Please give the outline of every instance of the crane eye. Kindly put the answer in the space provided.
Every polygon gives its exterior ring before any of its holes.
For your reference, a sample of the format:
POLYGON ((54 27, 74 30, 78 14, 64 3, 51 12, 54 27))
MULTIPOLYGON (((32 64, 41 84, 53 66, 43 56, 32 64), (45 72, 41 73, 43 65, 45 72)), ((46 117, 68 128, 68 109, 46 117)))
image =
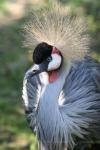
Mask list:
POLYGON ((52 59, 52 57, 48 57, 47 60, 49 63, 52 59))

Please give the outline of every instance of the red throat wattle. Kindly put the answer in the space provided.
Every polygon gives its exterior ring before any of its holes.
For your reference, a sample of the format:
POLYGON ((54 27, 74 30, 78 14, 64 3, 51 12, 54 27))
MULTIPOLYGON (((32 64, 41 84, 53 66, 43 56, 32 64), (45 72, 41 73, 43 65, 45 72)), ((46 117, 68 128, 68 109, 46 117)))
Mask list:
POLYGON ((58 78, 58 72, 56 70, 48 72, 49 78, 49 83, 51 83, 57 80, 58 78))
MULTIPOLYGON (((49 83, 51 83, 57 80, 58 78, 58 74, 57 70, 53 70, 53 71, 48 72, 49 78, 49 83)), ((55 47, 53 47, 52 52, 52 54, 60 54, 59 50, 55 47)))

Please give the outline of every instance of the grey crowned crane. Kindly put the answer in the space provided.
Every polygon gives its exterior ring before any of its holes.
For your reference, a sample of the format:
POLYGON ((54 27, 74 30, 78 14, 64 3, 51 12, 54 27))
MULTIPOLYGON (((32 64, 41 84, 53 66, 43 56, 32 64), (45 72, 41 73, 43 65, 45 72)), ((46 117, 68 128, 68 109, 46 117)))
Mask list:
POLYGON ((90 57, 88 53, 89 38, 86 32, 86 27, 84 22, 80 19, 78 17, 74 18, 70 17, 70 15, 66 14, 64 10, 60 6, 50 10, 42 10, 42 13, 33 13, 31 20, 25 27, 26 33, 25 37, 26 39, 26 45, 30 46, 31 48, 35 47, 33 53, 33 57, 34 65, 26 72, 23 83, 23 89, 22 94, 26 115, 29 125, 34 133, 36 134, 39 141, 40 149, 43 150, 63 150, 68 149, 72 150, 76 146, 81 144, 80 150, 86 147, 86 145, 91 144, 96 142, 100 142, 100 64, 90 57))

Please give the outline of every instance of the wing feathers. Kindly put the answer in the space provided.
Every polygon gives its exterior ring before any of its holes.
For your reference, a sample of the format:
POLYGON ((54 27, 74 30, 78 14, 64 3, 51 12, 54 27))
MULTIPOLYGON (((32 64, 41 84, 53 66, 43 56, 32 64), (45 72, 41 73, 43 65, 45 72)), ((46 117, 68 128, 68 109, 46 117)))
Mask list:
POLYGON ((25 111, 27 119, 28 122, 30 127, 31 127, 33 131, 35 130, 36 120, 36 112, 38 107, 39 99, 39 92, 40 94, 39 87, 39 81, 37 76, 30 77, 31 70, 29 70, 26 74, 24 78, 23 85, 22 96, 25 109, 25 111))

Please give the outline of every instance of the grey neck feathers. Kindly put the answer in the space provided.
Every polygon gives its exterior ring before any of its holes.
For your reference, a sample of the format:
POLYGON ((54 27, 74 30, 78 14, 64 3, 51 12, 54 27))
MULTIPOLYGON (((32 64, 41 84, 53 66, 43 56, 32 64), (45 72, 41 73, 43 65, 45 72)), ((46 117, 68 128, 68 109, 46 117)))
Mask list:
POLYGON ((42 142, 48 150, 53 150, 55 146, 55 150, 62 150, 62 143, 65 138, 65 131, 66 131, 62 116, 59 109, 58 101, 60 93, 62 90, 65 80, 66 77, 69 71, 70 66, 69 68, 67 65, 64 65, 60 71, 59 74, 59 79, 54 82, 43 87, 43 91, 41 96, 39 106, 38 115, 37 120, 38 118, 38 132, 39 140, 40 138, 42 142), (52 148, 52 144, 49 143, 54 143, 52 148), (48 148, 49 146, 49 149, 48 148))

